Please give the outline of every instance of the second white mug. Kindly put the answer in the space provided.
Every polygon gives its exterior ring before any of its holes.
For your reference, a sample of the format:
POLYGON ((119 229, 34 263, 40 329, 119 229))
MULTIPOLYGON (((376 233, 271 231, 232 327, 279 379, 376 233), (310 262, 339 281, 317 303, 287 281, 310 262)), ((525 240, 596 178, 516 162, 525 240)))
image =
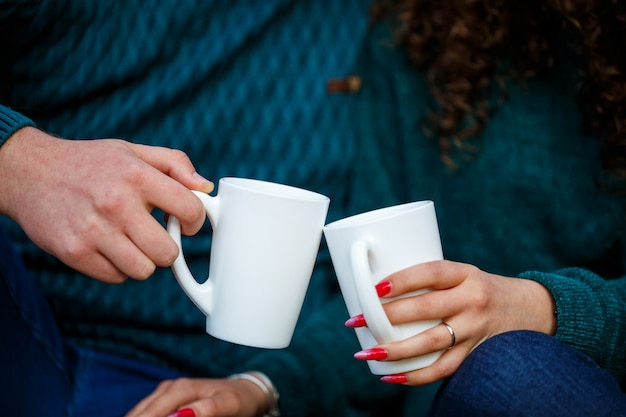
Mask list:
MULTIPOLYGON (((393 299, 379 299, 374 285, 390 274, 419 263, 444 259, 433 201, 419 201, 375 210, 339 220, 324 226, 324 233, 342 293, 350 316, 363 314, 368 327, 354 329, 363 349, 368 349, 380 344, 403 340, 441 323, 441 320, 430 320, 396 325, 392 325, 385 313, 382 304, 393 299)), ((368 361, 371 372, 377 375, 386 375, 405 372, 429 366, 444 352, 440 351, 418 357, 395 361, 368 361)), ((424 290, 404 296, 416 295, 424 290)))

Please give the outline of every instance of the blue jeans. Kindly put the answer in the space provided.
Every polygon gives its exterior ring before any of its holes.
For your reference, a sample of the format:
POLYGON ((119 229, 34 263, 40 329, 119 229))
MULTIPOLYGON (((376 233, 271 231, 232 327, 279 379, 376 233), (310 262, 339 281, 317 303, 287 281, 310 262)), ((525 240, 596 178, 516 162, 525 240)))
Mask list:
POLYGON ((80 348, 64 340, 59 331, 53 315, 44 297, 28 274, 5 233, 0 229, 0 415, 6 416, 37 417, 87 416, 92 417, 122 416, 139 401, 153 391, 161 380, 180 376, 174 372, 126 358, 80 348))
POLYGON ((554 338, 543 334, 529 331, 515 331, 496 336, 486 341, 473 351, 456 373, 445 381, 438 393, 430 411, 430 416, 542 416, 593 417, 604 416, 626 416, 626 395, 622 392, 616 379, 609 373, 596 365, 591 358, 554 338))

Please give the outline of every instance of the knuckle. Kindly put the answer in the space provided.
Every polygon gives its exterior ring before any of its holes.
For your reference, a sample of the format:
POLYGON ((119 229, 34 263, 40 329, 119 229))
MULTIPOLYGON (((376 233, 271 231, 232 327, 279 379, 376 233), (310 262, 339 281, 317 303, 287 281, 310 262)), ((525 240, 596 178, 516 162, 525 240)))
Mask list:
POLYGON ((189 164, 191 164, 191 160, 187 154, 183 151, 179 149, 171 149, 171 158, 178 163, 189 164))
POLYGON ((189 390, 191 389, 193 384, 193 380, 187 377, 181 377, 170 381, 171 385, 167 388, 174 388, 174 387, 178 389, 189 390))
POLYGON ((121 213, 124 205, 127 201, 126 197, 116 190, 108 190, 102 195, 96 196, 94 199, 94 205, 98 212, 108 214, 106 215, 113 214, 112 215, 121 213))
POLYGON ((439 364, 439 366, 435 367, 433 371, 437 380, 439 380, 444 379, 453 374, 454 370, 453 367, 449 366, 450 365, 439 364))
POLYGON ((441 349, 442 342, 442 338, 437 335, 432 333, 433 332, 430 332, 425 335, 424 344, 428 351, 437 351, 441 349))
POLYGON ((158 385, 158 389, 160 389, 165 390, 170 388, 174 382, 174 380, 162 380, 158 385))
POLYGON ((87 259, 89 255, 92 251, 88 245, 80 238, 74 235, 68 235, 66 238, 61 250, 62 250, 61 259, 66 259, 70 262, 79 264, 83 262, 87 259))
POLYGON ((431 269, 430 273, 436 276, 438 276, 442 275, 447 267, 448 263, 444 260, 434 260, 436 261, 429 262, 429 268, 431 269))
POLYGON ((438 294, 434 292, 430 292, 423 295, 419 297, 419 303, 415 307, 415 309, 419 309, 419 314, 423 314, 434 310, 438 304, 435 298, 438 294))
POLYGON ((474 294, 473 299, 473 305, 477 307, 478 309, 483 310, 486 308, 489 303, 490 298, 487 293, 488 292, 482 291, 478 291, 474 294))
POLYGON ((181 223, 181 232, 186 235, 190 235, 196 232, 201 228, 204 223, 206 213, 201 203, 196 204, 194 201, 194 204, 188 205, 186 209, 182 214, 180 219, 181 223))
POLYGON ((190 205, 188 210, 186 214, 189 220, 193 222, 199 222, 203 220, 206 213, 204 207, 200 201, 194 196, 194 203, 190 205))
POLYGON ((179 254, 179 250, 177 245, 171 240, 171 244, 168 244, 163 253, 159 259, 155 260, 155 264, 161 267, 167 267, 173 264, 179 254))
POLYGON ((139 186, 144 183, 146 177, 146 173, 145 166, 137 163, 127 165, 126 179, 131 185, 135 186, 139 186))

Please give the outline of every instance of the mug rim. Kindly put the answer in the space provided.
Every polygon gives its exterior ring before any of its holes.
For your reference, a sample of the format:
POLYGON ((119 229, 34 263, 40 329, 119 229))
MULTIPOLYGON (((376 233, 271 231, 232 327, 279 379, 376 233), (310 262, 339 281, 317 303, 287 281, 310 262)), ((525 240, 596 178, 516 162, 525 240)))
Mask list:
MULTIPOLYGON (((318 201, 330 201, 329 197, 320 193, 295 186, 270 181, 251 178, 235 177, 224 177, 219 180, 220 183, 225 183, 233 187, 255 193, 277 197, 288 198, 295 198, 303 200, 318 201)), ((217 192, 219 196, 219 185, 217 192)))
POLYGON ((405 214, 423 209, 434 205, 433 200, 420 200, 381 208, 357 214, 334 221, 324 226, 324 230, 333 230, 351 228, 374 223, 383 219, 392 219, 405 214))

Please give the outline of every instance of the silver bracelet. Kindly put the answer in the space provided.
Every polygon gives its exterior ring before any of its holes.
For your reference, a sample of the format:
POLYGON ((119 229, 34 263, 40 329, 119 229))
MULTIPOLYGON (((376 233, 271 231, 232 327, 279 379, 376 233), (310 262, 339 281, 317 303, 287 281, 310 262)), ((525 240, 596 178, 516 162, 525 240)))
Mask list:
POLYGON ((268 412, 262 417, 280 417, 280 412, 278 406, 279 394, 271 381, 264 373, 257 371, 249 371, 242 373, 234 374, 228 377, 228 379, 240 379, 247 380, 255 384, 262 390, 266 397, 268 405, 268 412))

